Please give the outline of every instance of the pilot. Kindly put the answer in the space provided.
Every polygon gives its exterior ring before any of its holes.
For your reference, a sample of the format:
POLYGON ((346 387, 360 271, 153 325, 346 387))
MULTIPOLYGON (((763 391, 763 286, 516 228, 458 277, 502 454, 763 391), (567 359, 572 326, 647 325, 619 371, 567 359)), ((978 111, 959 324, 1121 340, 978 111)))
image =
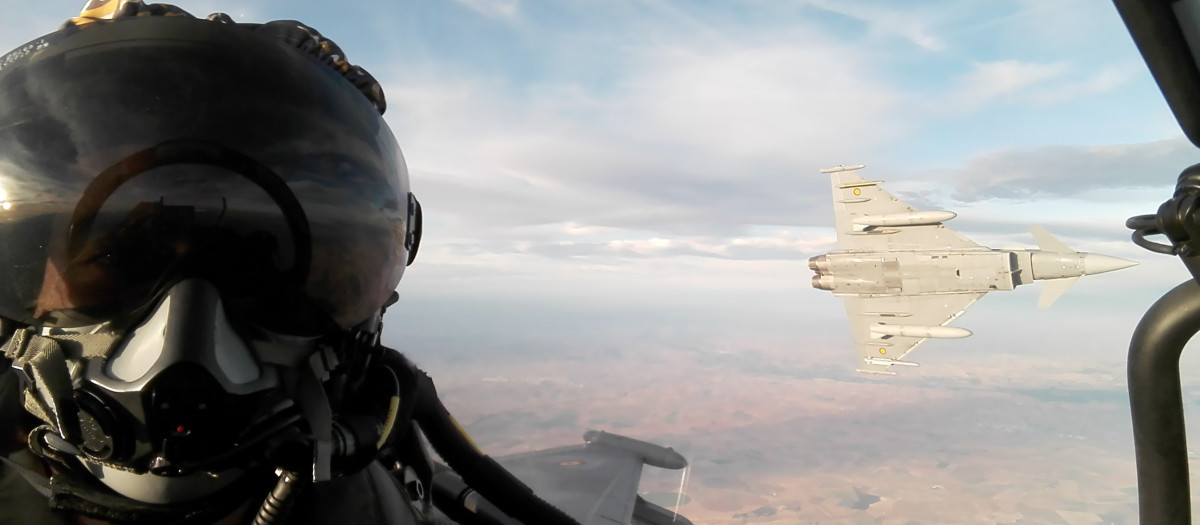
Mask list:
POLYGON ((422 377, 397 353, 379 345, 382 315, 420 241, 420 213, 398 144, 381 116, 386 106, 381 86, 328 39, 299 21, 241 24, 220 13, 199 19, 174 6, 131 0, 93 0, 61 28, 0 57, 0 389, 0 524, 165 523, 424 523, 439 520, 428 493, 432 463, 412 427, 422 377))

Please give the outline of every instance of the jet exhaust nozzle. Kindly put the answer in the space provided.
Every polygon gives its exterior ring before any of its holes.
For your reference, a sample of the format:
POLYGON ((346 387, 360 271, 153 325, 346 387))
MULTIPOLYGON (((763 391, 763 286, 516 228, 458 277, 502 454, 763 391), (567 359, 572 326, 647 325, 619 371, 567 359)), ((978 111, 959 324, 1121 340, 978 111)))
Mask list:
POLYGON ((819 255, 809 259, 808 266, 811 270, 820 274, 824 273, 828 273, 829 269, 828 257, 825 255, 819 255))
POLYGON ((830 291, 833 289, 833 280, 829 276, 821 275, 813 275, 811 283, 813 288, 830 291))

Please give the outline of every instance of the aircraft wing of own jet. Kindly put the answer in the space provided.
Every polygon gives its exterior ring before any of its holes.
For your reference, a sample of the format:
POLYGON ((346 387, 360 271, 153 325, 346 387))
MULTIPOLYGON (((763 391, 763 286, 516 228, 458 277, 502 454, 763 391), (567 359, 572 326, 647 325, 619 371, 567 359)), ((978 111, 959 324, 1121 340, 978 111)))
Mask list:
MULTIPOLYGON (((585 444, 548 449, 495 458, 497 462, 528 486, 537 496, 561 510, 583 525, 692 525, 688 519, 672 511, 643 499, 638 493, 643 465, 675 470, 687 468, 687 460, 673 449, 607 432, 591 430, 584 434, 585 444)), ((449 495, 478 516, 482 510, 478 496, 460 493, 449 495)), ((521 525, 498 511, 488 510, 488 524, 521 525)), ((435 499, 440 482, 435 478, 435 499)))

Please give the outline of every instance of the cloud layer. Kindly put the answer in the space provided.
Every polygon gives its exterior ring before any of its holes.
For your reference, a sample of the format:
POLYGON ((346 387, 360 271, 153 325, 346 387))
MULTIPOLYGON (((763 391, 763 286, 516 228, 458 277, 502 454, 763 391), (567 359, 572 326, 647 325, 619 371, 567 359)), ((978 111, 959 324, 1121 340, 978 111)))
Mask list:
MULTIPOLYGON (((408 273, 400 291, 415 299, 454 296, 479 303, 520 298, 544 300, 558 308, 618 304, 636 289, 649 317, 668 317, 665 305, 688 305, 692 313, 725 311, 740 300, 802 315, 815 309, 796 293, 810 293, 805 258, 833 247, 828 182, 819 167, 865 162, 871 175, 917 206, 960 211, 952 226, 984 242, 1028 242, 1023 224, 1036 221, 1082 246, 1117 247, 1127 238, 1119 225, 1129 214, 1151 211, 1168 195, 1176 173, 1194 161, 1110 6, 1075 0, 1055 4, 925 1, 900 10, 883 1, 732 2, 700 6, 669 1, 547 2, 505 0, 393 3, 263 3, 237 20, 297 19, 312 22, 382 81, 389 99, 388 121, 400 140, 426 214, 426 236, 418 262, 408 273)), ((52 28, 78 10, 74 2, 50 2, 29 17, 0 24, 0 45, 12 47, 52 28)), ((230 8, 215 1, 183 5, 198 14, 230 8)))

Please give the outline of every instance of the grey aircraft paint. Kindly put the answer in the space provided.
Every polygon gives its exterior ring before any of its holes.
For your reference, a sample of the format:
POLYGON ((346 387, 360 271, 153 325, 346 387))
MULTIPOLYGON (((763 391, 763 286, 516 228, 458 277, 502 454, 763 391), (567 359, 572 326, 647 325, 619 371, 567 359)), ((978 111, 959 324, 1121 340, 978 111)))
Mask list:
POLYGON ((831 176, 838 249, 809 259, 809 266, 814 272, 812 286, 843 297, 854 337, 860 372, 894 375, 890 368, 897 365, 918 366, 904 357, 928 338, 960 338, 972 335, 968 329, 947 326, 986 292, 1005 291, 1039 280, 1044 282, 1038 307, 1049 307, 1078 277, 1132 267, 1136 262, 1109 256, 1074 251, 1039 227, 1030 227, 1039 250, 1001 250, 988 248, 966 239, 942 223, 957 216, 954 212, 916 209, 879 187, 882 181, 868 181, 857 175, 863 164, 820 170, 831 176))

